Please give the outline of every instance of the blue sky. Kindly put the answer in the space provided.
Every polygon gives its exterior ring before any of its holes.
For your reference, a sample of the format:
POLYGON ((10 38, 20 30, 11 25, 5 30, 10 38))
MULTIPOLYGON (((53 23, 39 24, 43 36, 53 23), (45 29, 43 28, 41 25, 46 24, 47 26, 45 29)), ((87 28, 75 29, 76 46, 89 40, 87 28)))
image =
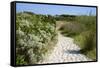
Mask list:
POLYGON ((65 14, 74 15, 89 15, 90 11, 92 15, 96 15, 96 8, 94 7, 83 7, 75 6, 71 6, 57 5, 52 5, 40 4, 36 4, 22 3, 17 3, 16 6, 16 11, 19 12, 28 11, 33 12, 37 14, 44 14, 57 15, 65 14))

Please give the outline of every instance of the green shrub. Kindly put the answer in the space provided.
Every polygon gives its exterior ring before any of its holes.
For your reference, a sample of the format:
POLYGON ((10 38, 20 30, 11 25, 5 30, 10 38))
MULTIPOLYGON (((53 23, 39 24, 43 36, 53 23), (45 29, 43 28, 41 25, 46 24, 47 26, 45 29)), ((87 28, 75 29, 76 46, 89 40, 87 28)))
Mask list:
POLYGON ((25 61, 25 57, 21 55, 17 55, 16 60, 16 64, 23 64, 21 65, 26 64, 28 63, 26 62, 25 61))
POLYGON ((56 26, 55 21, 52 16, 40 15, 30 13, 24 12, 22 13, 17 13, 16 18, 16 55, 17 59, 16 64, 19 65, 26 64, 24 63, 31 64, 35 64, 39 62, 39 61, 44 59, 45 54, 47 54, 55 45, 57 40, 56 36, 57 38, 57 34, 55 28, 56 26), (51 44, 52 42, 52 46, 51 44))

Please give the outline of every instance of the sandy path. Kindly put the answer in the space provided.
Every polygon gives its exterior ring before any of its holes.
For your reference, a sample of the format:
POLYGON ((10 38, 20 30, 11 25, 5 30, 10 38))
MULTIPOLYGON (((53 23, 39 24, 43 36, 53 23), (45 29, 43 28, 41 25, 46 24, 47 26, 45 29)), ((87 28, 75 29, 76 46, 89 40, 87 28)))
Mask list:
POLYGON ((56 46, 52 52, 52 54, 48 55, 50 56, 46 58, 48 59, 46 59, 41 63, 55 63, 68 62, 72 62, 85 61, 90 61, 92 60, 88 58, 84 55, 79 52, 80 48, 79 49, 78 45, 75 44, 73 39, 69 37, 65 37, 59 33, 58 36, 58 42, 56 46))

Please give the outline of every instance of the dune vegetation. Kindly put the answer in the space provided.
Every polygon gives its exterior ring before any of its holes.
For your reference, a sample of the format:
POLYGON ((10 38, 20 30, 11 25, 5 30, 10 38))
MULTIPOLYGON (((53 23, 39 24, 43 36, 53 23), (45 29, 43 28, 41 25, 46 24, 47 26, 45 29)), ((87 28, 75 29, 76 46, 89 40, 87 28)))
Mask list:
POLYGON ((43 60, 46 54, 52 50, 55 45, 57 41, 57 34, 55 29, 56 25, 56 23, 54 19, 52 19, 54 18, 48 15, 47 16, 45 15, 40 15, 29 12, 19 12, 21 13, 17 13, 16 18, 16 64, 19 65, 37 64, 38 62, 43 60))
MULTIPOLYGON (((96 16, 93 16, 89 15, 91 16, 82 15, 80 16, 75 16, 70 18, 72 19, 70 19, 64 23, 64 24, 60 29, 61 33, 66 36, 74 38, 75 43, 79 45, 81 49, 80 52, 84 54, 88 57, 94 60, 96 60, 96 16)), ((68 19, 68 18, 66 15, 65 17, 68 19)))
POLYGON ((48 53, 52 52, 53 48, 55 47, 57 43, 57 39, 58 33, 59 32, 66 37, 70 37, 73 38, 75 43, 81 48, 80 52, 93 60, 96 60, 96 16, 88 15, 90 16, 82 15, 78 16, 72 15, 57 15, 53 16, 49 15, 36 14, 31 12, 18 12, 20 13, 16 13, 16 64, 19 65, 20 65, 37 64, 43 60, 48 53), (59 27, 58 29, 58 25, 60 25, 59 27))

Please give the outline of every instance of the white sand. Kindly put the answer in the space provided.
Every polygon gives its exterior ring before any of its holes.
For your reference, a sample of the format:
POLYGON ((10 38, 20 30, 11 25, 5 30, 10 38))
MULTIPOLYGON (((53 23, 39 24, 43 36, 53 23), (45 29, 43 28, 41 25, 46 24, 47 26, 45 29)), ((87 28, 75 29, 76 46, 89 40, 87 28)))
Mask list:
POLYGON ((79 52, 80 48, 79 46, 75 44, 73 39, 69 37, 65 37, 59 33, 58 36, 58 42, 56 46, 52 52, 49 56, 50 57, 48 57, 43 61, 40 63, 56 63, 69 62, 73 62, 86 61, 90 61, 92 60, 88 58, 84 55, 79 52))

